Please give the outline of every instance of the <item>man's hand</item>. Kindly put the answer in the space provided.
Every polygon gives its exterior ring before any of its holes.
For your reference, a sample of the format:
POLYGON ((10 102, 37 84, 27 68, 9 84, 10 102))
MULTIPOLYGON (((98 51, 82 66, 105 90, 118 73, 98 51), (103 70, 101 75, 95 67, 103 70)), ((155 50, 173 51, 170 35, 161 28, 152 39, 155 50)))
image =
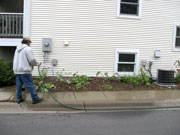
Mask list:
POLYGON ((38 67, 43 63, 41 62, 39 62, 38 67))

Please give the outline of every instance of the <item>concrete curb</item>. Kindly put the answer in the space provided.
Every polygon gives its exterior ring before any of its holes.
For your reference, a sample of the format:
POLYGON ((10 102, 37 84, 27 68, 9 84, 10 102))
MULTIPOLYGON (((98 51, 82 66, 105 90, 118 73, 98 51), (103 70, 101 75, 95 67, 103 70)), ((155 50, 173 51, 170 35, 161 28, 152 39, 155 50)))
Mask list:
MULTIPOLYGON (((112 94, 107 96, 107 91, 104 95, 103 92, 98 92, 98 95, 94 96, 96 93, 95 91, 94 93, 90 92, 79 93, 69 92, 59 93, 59 96, 54 93, 58 100, 64 104, 65 105, 72 107, 85 109, 100 108, 104 109, 105 108, 124 108, 145 107, 160 107, 165 106, 163 107, 174 106, 180 106, 180 99, 178 99, 178 94, 180 94, 180 91, 170 94, 169 90, 166 95, 165 97, 162 93, 164 92, 157 92, 159 94, 154 94, 155 92, 150 92, 153 93, 151 96, 147 94, 142 96, 144 97, 142 98, 137 98, 138 92, 131 92, 131 94, 126 94, 128 92, 125 92, 126 96, 128 96, 126 98, 122 96, 122 92, 115 92, 117 93, 109 92, 108 93, 112 94), (163 96, 163 98, 160 98, 159 95, 163 96), (115 94, 119 94, 120 93, 120 96, 115 94), (121 96, 123 98, 118 98, 121 96), (102 96, 105 95, 104 97, 102 96)), ((10 102, 16 102, 16 97, 15 92, 0 92, 0 111, 4 109, 8 108, 11 110, 18 108, 19 110, 28 111, 72 111, 71 109, 65 108, 57 103, 46 93, 39 93, 39 97, 43 96, 45 100, 41 103, 33 105, 32 102, 30 94, 28 93, 23 92, 23 97, 26 101, 20 104, 15 103, 13 104, 7 104, 10 102)), ((147 92, 140 92, 141 94, 147 92)))
MULTIPOLYGON (((133 101, 127 102, 103 102, 77 102, 63 102, 63 104, 73 107, 78 108, 87 109, 106 109, 104 108, 110 109, 115 108, 115 109, 119 108, 123 108, 122 112, 126 108, 135 108, 144 107, 142 108, 151 107, 160 107, 165 106, 163 107, 174 106, 179 106, 179 107, 180 110, 180 101, 174 100, 168 101, 164 100, 162 101, 150 101, 132 102, 133 101)), ((63 111, 68 111, 66 112, 72 111, 77 112, 81 111, 87 112, 85 111, 91 112, 96 110, 72 110, 64 107, 60 105, 55 102, 48 102, 44 101, 41 103, 33 105, 31 102, 24 102, 20 104, 7 102, 2 103, 1 101, 0 106, 0 112, 4 111, 2 110, 7 110, 7 112, 15 111, 24 112, 32 111, 37 112, 43 112, 54 111, 58 112, 63 111)), ((171 109, 178 109, 178 108, 168 108, 171 109)), ((129 109, 132 110, 137 110, 135 109, 129 109)), ((112 110, 107 110, 108 111, 114 111, 112 110)), ((143 109, 141 110, 145 110, 147 109, 143 109)), ((165 108, 166 110, 168 109, 166 108, 165 108)), ((103 110, 104 112, 105 110, 103 110)))

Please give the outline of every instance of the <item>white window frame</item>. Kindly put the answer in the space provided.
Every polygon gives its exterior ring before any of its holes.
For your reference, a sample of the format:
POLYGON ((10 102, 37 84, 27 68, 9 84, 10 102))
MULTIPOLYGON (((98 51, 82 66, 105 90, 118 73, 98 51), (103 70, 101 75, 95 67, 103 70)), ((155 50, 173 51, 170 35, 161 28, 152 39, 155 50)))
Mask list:
POLYGON ((174 24, 174 34, 173 39, 174 37, 173 42, 173 51, 180 51, 180 46, 178 49, 176 46, 176 39, 177 27, 179 27, 180 29, 180 24, 178 25, 179 24, 174 24))
POLYGON ((118 2, 117 6, 118 4, 117 9, 117 16, 121 18, 125 18, 136 19, 141 19, 141 15, 142 5, 142 0, 139 0, 139 6, 138 11, 138 15, 132 15, 128 14, 130 15, 126 14, 122 14, 120 13, 121 7, 120 5, 121 1, 122 0, 118 0, 118 2))
POLYGON ((115 73, 119 73, 121 76, 128 75, 132 76, 133 75, 138 75, 138 71, 139 61, 139 49, 132 49, 134 50, 128 49, 116 49, 115 54, 115 73), (135 54, 135 61, 134 68, 134 72, 118 72, 118 68, 119 58, 119 54, 135 54))
MULTIPOLYGON (((30 0, 24 0, 24 6, 23 21, 23 37, 27 36, 28 38, 30 35, 30 0)), ((11 38, 0 38, 0 46, 16 46, 21 43, 22 39, 23 38, 15 38, 17 39, 11 38)))

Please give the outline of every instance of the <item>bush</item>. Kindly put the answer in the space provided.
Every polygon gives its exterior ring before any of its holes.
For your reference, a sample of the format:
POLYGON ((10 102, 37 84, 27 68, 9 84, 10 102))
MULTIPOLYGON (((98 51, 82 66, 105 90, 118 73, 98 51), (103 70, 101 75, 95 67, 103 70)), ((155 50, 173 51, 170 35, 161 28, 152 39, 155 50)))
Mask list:
POLYGON ((10 62, 4 62, 1 58, 0 60, 0 86, 8 86, 16 84, 15 83, 15 76, 13 72, 13 62, 12 61, 10 62))

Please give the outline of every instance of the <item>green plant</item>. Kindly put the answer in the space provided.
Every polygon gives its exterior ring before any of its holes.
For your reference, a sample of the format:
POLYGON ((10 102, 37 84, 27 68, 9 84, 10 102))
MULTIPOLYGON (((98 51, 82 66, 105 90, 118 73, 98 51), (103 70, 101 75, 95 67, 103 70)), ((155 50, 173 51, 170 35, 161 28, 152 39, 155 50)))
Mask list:
POLYGON ((45 79, 47 75, 47 71, 43 70, 40 71, 41 77, 40 75, 36 77, 35 76, 36 80, 34 80, 35 85, 36 83, 35 88, 41 90, 43 92, 48 92, 47 88, 48 89, 56 89, 56 87, 53 83, 49 82, 45 82, 44 79, 45 79))
POLYGON ((145 74, 145 73, 141 68, 140 80, 141 84, 148 86, 152 83, 152 77, 145 74))
POLYGON ((43 85, 43 81, 38 81, 37 85, 35 85, 35 88, 41 90, 43 92, 48 92, 47 88, 48 89, 56 89, 56 87, 53 83, 49 82, 44 82, 44 83, 43 85))
POLYGON ((104 75, 106 78, 107 80, 109 77, 109 76, 108 72, 105 72, 104 75))
POLYGON ((180 83, 180 72, 179 68, 176 72, 175 81, 175 83, 180 83))
POLYGON ((125 76, 121 77, 121 82, 125 83, 126 84, 134 84, 132 85, 136 86, 140 84, 148 86, 150 85, 152 81, 152 77, 145 74, 145 73, 141 68, 141 74, 138 76, 133 75, 135 76, 125 76))
POLYGON ((176 62, 175 60, 174 66, 175 64, 176 72, 175 71, 176 74, 175 79, 175 83, 180 83, 180 61, 178 59, 176 62))
POLYGON ((139 85, 140 79, 138 76, 124 76, 122 77, 121 78, 121 82, 127 84, 132 84, 136 86, 139 85))
POLYGON ((79 89, 89 84, 90 82, 88 81, 92 80, 86 75, 78 75, 77 71, 76 73, 73 74, 73 76, 72 83, 76 84, 76 89, 79 89))
POLYGON ((72 73, 70 72, 66 73, 68 72, 63 72, 66 70, 63 69, 62 71, 57 73, 56 81, 63 83, 65 82, 69 84, 72 83, 72 78, 68 78, 63 75, 72 75, 72 73))
POLYGON ((63 76, 62 72, 58 73, 57 74, 56 81, 61 82, 65 82, 64 76, 63 76))
POLYGON ((109 90, 112 90, 113 86, 112 88, 112 85, 108 85, 110 84, 106 85, 105 84, 105 88, 109 90))
POLYGON ((99 70, 96 74, 96 77, 98 77, 101 73, 99 70))
POLYGON ((119 78, 120 76, 118 73, 114 73, 109 79, 110 81, 114 82, 118 80, 118 76, 119 78))
POLYGON ((15 76, 13 72, 13 67, 12 69, 13 65, 13 62, 12 61, 8 62, 4 62, 4 60, 0 59, 0 86, 5 86, 14 85, 15 83, 15 76))

